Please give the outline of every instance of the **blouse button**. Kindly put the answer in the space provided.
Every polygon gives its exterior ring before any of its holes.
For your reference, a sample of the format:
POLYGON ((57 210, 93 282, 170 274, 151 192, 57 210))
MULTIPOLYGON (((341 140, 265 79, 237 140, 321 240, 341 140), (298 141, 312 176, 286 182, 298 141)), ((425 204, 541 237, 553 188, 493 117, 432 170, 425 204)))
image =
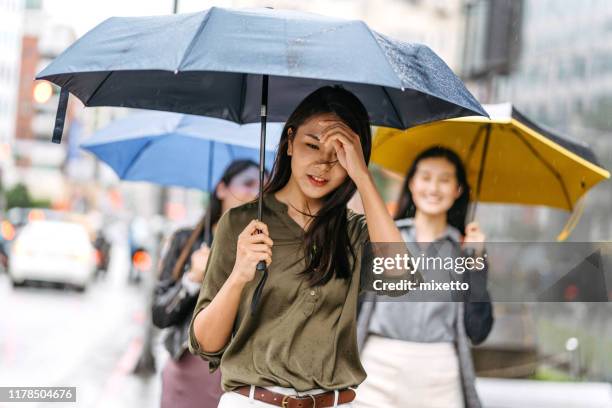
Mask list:
POLYGON ((304 315, 307 317, 311 315, 314 311, 317 302, 317 298, 316 296, 317 292, 314 288, 309 291, 310 295, 306 300, 305 303, 305 307, 303 311, 304 315))

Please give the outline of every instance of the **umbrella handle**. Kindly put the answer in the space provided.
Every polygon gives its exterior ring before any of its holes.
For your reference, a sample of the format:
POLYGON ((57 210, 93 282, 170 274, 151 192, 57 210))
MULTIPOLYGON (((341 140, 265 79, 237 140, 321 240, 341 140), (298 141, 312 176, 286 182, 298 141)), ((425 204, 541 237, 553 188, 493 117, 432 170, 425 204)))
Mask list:
POLYGON ((53 128, 52 142, 57 144, 61 143, 65 122, 69 96, 69 91, 65 88, 61 88, 56 116, 54 130, 53 128))
POLYGON ((264 286, 268 277, 268 273, 265 262, 260 261, 257 266, 257 270, 259 271, 260 265, 263 264, 263 273, 259 282, 253 294, 251 305, 251 316, 254 316, 257 310, 258 305, 263 291, 264 286))

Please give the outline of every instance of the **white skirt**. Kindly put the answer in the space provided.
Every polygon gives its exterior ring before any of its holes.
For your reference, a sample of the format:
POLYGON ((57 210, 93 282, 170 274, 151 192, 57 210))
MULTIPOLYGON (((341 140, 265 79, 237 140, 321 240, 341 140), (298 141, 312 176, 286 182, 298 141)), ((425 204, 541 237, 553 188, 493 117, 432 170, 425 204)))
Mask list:
POLYGON ((367 378, 356 390, 357 395, 354 404, 356 408, 464 408, 458 360, 453 343, 426 343, 410 342, 369 335, 361 356, 362 363, 367 374, 367 378))
MULTIPOLYGON (((222 396, 219 403, 218 408, 262 408, 275 407, 275 405, 262 402, 242 395, 235 392, 225 392, 222 396)), ((326 392, 324 389, 315 389, 301 392, 297 392, 295 389, 275 386, 266 386, 265 388, 273 392, 280 393, 287 395, 296 395, 317 394, 326 392)), ((337 404, 333 407, 342 408, 352 408, 354 407, 353 403, 347 403, 345 404, 337 404)), ((251 386, 251 395, 254 391, 254 386, 251 386)))

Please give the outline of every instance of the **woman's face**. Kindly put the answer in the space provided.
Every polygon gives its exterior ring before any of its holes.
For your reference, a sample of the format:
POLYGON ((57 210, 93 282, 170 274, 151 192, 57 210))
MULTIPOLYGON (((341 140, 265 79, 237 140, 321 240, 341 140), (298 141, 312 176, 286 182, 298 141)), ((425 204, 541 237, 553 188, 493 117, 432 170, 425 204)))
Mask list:
POLYGON ((232 178, 228 185, 222 182, 217 189, 217 195, 222 203, 223 211, 233 208, 251 201, 255 199, 259 192, 259 173, 257 167, 249 167, 236 175, 232 178))
POLYGON ((290 129, 289 137, 288 154, 291 158, 291 165, 292 177, 303 194, 310 199, 320 199, 339 187, 346 180, 347 172, 339 163, 334 149, 331 143, 322 146, 318 141, 324 129, 330 125, 329 120, 341 121, 336 115, 329 113, 315 115, 306 120, 293 134, 290 129), (324 120, 328 122, 321 123, 324 120))
POLYGON ((438 158, 428 158, 420 160, 417 165, 417 169, 413 177, 409 183, 409 188, 412 195, 413 201, 418 211, 434 216, 447 213, 461 193, 461 189, 457 179, 455 166, 445 158, 440 157, 438 158))

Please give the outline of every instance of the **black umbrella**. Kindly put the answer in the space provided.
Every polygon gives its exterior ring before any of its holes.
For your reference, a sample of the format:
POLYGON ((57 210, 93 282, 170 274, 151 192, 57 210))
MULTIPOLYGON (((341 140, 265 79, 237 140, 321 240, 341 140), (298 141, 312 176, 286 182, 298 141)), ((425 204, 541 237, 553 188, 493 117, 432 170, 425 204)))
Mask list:
MULTIPOLYGON (((89 32, 53 61, 37 78, 51 81, 62 88, 53 141, 60 143, 68 93, 75 95, 87 106, 119 106, 178 112, 217 117, 241 123, 261 122, 260 166, 262 186, 264 176, 266 121, 283 122, 304 97, 323 85, 339 85, 356 94, 366 107, 372 124, 403 129, 427 122, 461 116, 486 115, 485 111, 443 61, 427 46, 396 41, 369 29, 365 23, 285 10, 212 8, 203 12, 158 17, 110 18, 89 32), (268 91, 274 96, 269 102, 268 91)), ((265 262, 257 266, 264 273, 254 295, 253 311, 266 279, 265 262)), ((258 218, 262 215, 262 190, 260 190, 258 218)))

